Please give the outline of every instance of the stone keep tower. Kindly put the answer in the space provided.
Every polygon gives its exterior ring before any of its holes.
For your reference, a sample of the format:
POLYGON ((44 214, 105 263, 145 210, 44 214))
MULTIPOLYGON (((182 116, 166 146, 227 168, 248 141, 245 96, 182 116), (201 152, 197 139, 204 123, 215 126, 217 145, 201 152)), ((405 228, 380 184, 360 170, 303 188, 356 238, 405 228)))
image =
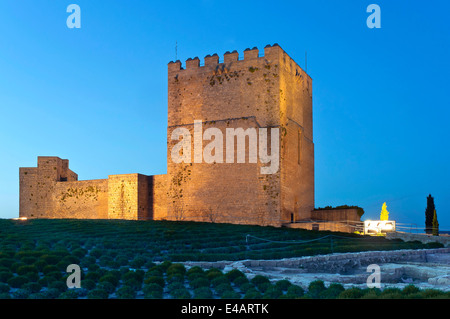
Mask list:
MULTIPOLYGON (((225 53, 223 63, 219 63, 219 55, 206 56, 202 67, 198 58, 188 59, 183 69, 180 61, 168 63, 168 132, 167 219, 178 220, 191 220, 279 226, 283 223, 310 218, 314 205, 314 152, 312 118, 312 79, 277 45, 264 47, 264 56, 260 56, 257 48, 244 50, 244 58, 240 61, 238 52, 225 53), (179 127, 186 127, 194 137, 194 123, 198 119, 202 124, 202 133, 209 127, 219 128, 223 133, 228 128, 279 128, 280 155, 279 170, 274 174, 261 174, 261 162, 249 163, 248 157, 249 143, 246 139, 246 163, 215 163, 195 162, 193 151, 191 163, 173 163, 170 153, 179 140, 172 140, 172 131, 179 127)), ((223 154, 226 150, 224 141, 223 154)))

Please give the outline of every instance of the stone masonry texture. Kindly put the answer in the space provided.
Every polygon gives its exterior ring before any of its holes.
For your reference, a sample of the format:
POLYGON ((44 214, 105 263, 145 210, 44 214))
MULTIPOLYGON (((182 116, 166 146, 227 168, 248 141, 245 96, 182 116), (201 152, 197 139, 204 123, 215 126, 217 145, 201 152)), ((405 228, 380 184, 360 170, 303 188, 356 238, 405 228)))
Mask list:
MULTIPOLYGON (((202 66, 199 58, 187 59, 184 69, 180 61, 168 63, 167 174, 150 176, 139 174, 109 175, 107 179, 78 181, 78 176, 70 170, 68 160, 57 157, 38 157, 38 167, 19 168, 20 184, 20 217, 35 218, 76 218, 154 220, 185 220, 280 226, 284 223, 310 219, 314 206, 314 153, 312 107, 312 79, 277 45, 264 47, 263 55, 257 48, 245 50, 241 60, 237 51, 225 53, 221 63, 217 54, 206 56, 202 66), (249 162, 249 138, 245 142, 246 158, 244 163, 225 163, 226 146, 224 133, 230 128, 279 130, 280 159, 278 171, 273 174, 262 174, 260 168, 268 164, 249 162), (202 126, 201 135, 207 128, 216 128, 223 132, 224 163, 194 162, 194 152, 191 152, 191 163, 174 163, 171 157, 172 149, 180 140, 172 140, 172 132, 178 128, 185 128, 194 136, 194 121, 200 121, 202 126)), ((236 152, 238 143, 235 137, 234 146, 236 152)), ((211 142, 203 140, 202 147, 211 142)), ((194 137, 190 144, 193 151, 194 137)), ((270 133, 268 139, 270 153, 270 133)))

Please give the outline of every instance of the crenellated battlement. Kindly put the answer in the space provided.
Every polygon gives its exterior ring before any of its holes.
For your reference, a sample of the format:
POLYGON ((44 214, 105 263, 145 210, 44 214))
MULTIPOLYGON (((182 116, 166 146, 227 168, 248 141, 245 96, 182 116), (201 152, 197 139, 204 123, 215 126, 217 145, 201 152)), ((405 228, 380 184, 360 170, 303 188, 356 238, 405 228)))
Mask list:
MULTIPOLYGON (((214 68, 220 65, 224 65, 236 63, 253 61, 257 59, 264 59, 270 62, 278 60, 282 58, 284 62, 289 64, 291 69, 295 64, 295 68, 302 68, 276 43, 272 45, 266 45, 264 48, 264 54, 260 55, 258 47, 248 48, 243 51, 243 58, 240 59, 239 53, 235 50, 231 52, 229 50, 223 54, 223 62, 221 62, 217 53, 210 55, 206 55, 203 60, 203 65, 198 57, 188 58, 185 62, 185 69, 180 60, 168 62, 168 73, 179 73, 180 71, 207 68, 214 68)), ((307 73, 302 70, 305 74, 307 73)))

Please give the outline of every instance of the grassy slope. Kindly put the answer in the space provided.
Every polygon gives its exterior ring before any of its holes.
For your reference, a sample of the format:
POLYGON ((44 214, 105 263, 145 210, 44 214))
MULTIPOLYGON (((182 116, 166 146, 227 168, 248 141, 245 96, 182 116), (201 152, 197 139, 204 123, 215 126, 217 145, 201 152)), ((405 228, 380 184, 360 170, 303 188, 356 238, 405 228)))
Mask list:
POLYGON ((417 249, 437 246, 433 245, 425 245, 415 242, 390 241, 380 237, 363 237, 358 235, 282 228, 240 225, 185 222, 151 221, 95 220, 32 220, 24 221, 0 220, 0 251, 34 250, 41 244, 51 250, 58 248, 71 250, 71 246, 84 248, 88 250, 100 250, 101 255, 116 256, 122 254, 132 257, 141 256, 150 261, 169 260, 173 261, 204 260, 275 259, 338 252, 349 252, 373 250, 417 249), (321 238, 330 234, 342 236, 347 238, 334 237, 331 242, 329 238, 303 244, 291 244, 267 242, 252 238, 246 243, 246 234, 262 238, 277 241, 301 241, 321 238))

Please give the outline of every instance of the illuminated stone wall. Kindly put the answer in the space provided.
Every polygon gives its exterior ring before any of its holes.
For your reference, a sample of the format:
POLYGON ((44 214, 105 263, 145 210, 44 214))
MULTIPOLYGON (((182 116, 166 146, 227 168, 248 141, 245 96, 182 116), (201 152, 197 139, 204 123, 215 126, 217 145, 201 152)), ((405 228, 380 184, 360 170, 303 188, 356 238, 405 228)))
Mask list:
MULTIPOLYGON (((68 161, 55 157, 38 157, 38 168, 20 168, 20 216, 32 218, 78 218, 153 219, 187 220, 280 226, 284 223, 310 218, 314 205, 314 149, 312 129, 312 79, 277 45, 266 47, 262 56, 257 48, 245 50, 241 60, 238 52, 225 53, 221 63, 218 55, 206 56, 202 67, 198 58, 188 59, 184 69, 179 61, 168 63, 168 125, 167 174, 151 176, 136 174, 112 175, 103 180, 78 181, 78 176, 68 168, 68 161), (279 129, 280 159, 277 171, 273 174, 263 174, 261 168, 268 164, 248 163, 249 144, 247 138, 245 163, 195 163, 192 152, 191 163, 174 163, 171 158, 172 147, 179 141, 171 141, 172 131, 180 127, 188 128, 192 137, 194 120, 200 120, 202 124, 202 133, 209 127, 219 128, 223 134, 223 158, 225 162, 227 128, 260 129, 279 129)), ((237 151, 237 143, 235 139, 235 155, 237 151)))
POLYGON ((226 53, 223 57, 223 63, 219 63, 219 55, 206 56, 202 67, 198 58, 188 59, 184 69, 179 61, 170 63, 168 67, 169 96, 168 119, 168 182, 169 193, 168 218, 176 220, 196 220, 279 226, 283 223, 309 218, 314 205, 314 149, 312 131, 312 80, 278 45, 265 47, 263 57, 256 48, 244 51, 244 57, 240 61, 238 52, 226 53), (265 175, 260 173, 260 163, 210 164, 206 163, 180 164, 173 163, 171 159, 171 150, 178 141, 170 141, 173 130, 180 127, 187 127, 193 136, 193 124, 195 120, 202 120, 203 130, 209 127, 219 128, 224 133, 226 128, 236 127, 260 129, 274 127, 280 129, 280 168, 276 174, 265 175))

